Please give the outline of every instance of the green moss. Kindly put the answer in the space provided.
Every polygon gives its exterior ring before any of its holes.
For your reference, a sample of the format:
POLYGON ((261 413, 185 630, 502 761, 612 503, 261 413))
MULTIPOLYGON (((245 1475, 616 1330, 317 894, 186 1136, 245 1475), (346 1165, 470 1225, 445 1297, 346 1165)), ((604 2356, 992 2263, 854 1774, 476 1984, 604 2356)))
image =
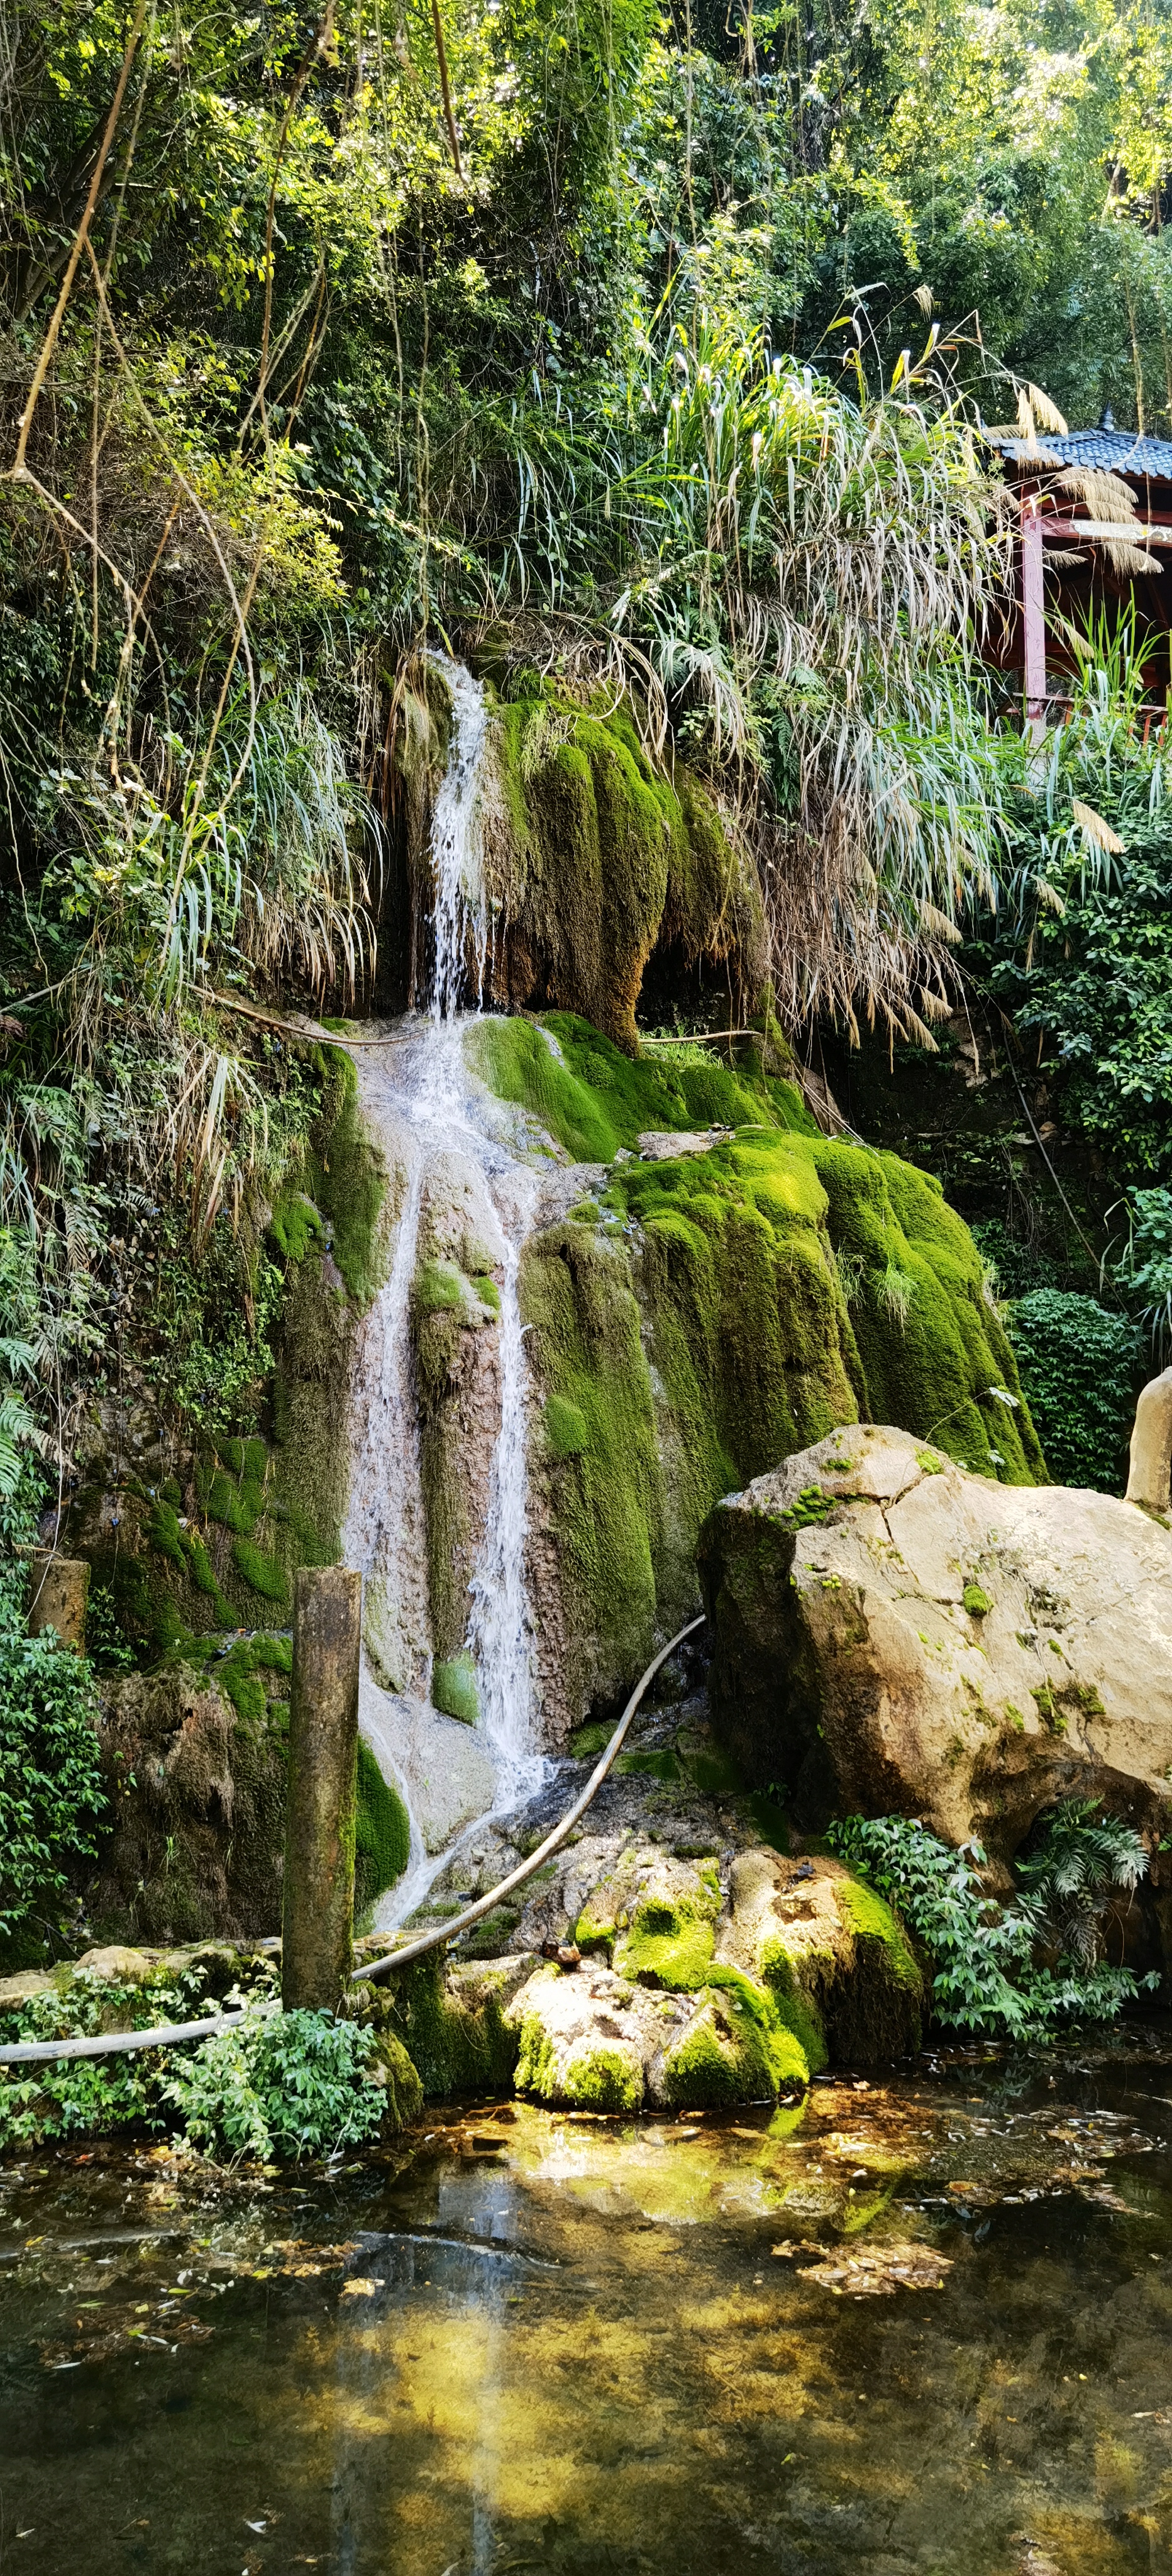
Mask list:
POLYGON ((355 1842, 355 1914, 363 1914, 384 1891, 396 1883, 407 1866, 410 1846, 410 1824, 405 1806, 391 1782, 387 1782, 370 1748, 360 1739, 358 1749, 355 1842))
POLYGON ((760 1960, 762 1974, 775 2003, 779 2019, 801 2046, 811 2073, 820 2072, 828 2062, 828 2049, 823 2016, 814 1997, 804 1989, 781 1935, 770 1935, 762 1945, 760 1960))
POLYGON ((551 1457, 562 1459, 579 1455, 589 1447, 589 1430, 584 1412, 569 1400, 555 1393, 547 1397, 544 1416, 546 1445, 551 1457))
POLYGON ((605 2113, 633 2112, 639 2108, 643 2097, 642 2069, 620 2048, 603 2044, 580 2045, 571 2051, 564 2069, 561 2091, 565 2099, 573 2104, 605 2113))
POLYGON ((539 2017, 531 2014, 522 2023, 515 2075, 516 2090, 543 2100, 553 2099, 556 2092, 556 2056, 554 2048, 539 2017))
POLYGON ((674 1991, 697 1991, 710 1982, 715 1932, 711 1918, 685 1910, 682 1906, 651 1903, 638 1908, 630 1933, 616 1945, 614 1964, 618 1973, 637 1982, 674 1991))
POLYGON ((467 1725, 476 1726, 479 1716, 479 1703, 475 1664, 469 1651, 462 1650, 457 1655, 434 1664, 432 1680, 432 1703, 438 1710, 467 1725))
POLYGON ((450 1261, 428 1260, 421 1264, 416 1273, 412 1288, 412 1301, 417 1316, 448 1312, 463 1313, 467 1311, 467 1298, 464 1275, 456 1264, 450 1261))
POLYGON ((614 1765, 616 1775, 653 1777, 665 1782, 678 1782, 682 1776, 681 1766, 671 1747, 620 1754, 614 1765))
POLYGON ((565 1224, 530 1239, 522 1258, 520 1294, 531 1359, 547 1393, 574 1408, 587 1427, 586 1445, 575 1455, 550 1463, 554 1484, 551 1502, 568 1598, 566 1679, 571 1699, 622 1681, 645 1660, 658 1597, 652 1550, 661 1515, 661 1487, 651 1383, 629 1270, 593 1232, 579 1225, 565 1224))
POLYGON ((967 1581, 963 1591, 963 1607, 970 1615, 984 1617, 993 1607, 992 1599, 976 1581, 967 1581))
POLYGON ((275 1203, 269 1223, 269 1232, 277 1248, 289 1262, 298 1263, 304 1259, 308 1251, 324 1244, 324 1227, 320 1212, 301 1190, 291 1189, 282 1192, 275 1203))
POLYGON ((906 1934, 894 1913, 874 1889, 853 1878, 836 1881, 835 1898, 839 1914, 854 1936, 854 1955, 847 1970, 839 1973, 827 2001, 827 2019, 836 2057, 849 2063, 874 2064, 912 2055, 920 2049, 923 1978, 906 1934))
POLYGON ((858 1937, 879 1941, 888 1955, 893 1973, 899 1981, 919 1991, 920 1975, 906 1935, 890 1907, 873 1888, 856 1879, 844 1879, 836 1882, 836 1900, 840 1910, 858 1937))
POLYGON ((479 1273, 472 1277, 471 1284, 481 1303, 493 1314, 499 1316, 501 1300, 498 1284, 489 1273, 479 1273))
POLYGON ((571 1012, 552 1012, 539 1025, 525 1019, 485 1019, 466 1036, 465 1047, 473 1068, 498 1097, 524 1107, 575 1161, 611 1163, 620 1147, 633 1148, 641 1132, 743 1127, 763 1121, 768 1129, 817 1136, 818 1132, 794 1085, 765 1075, 753 1049, 737 1072, 704 1056, 701 1050, 679 1050, 686 1063, 649 1049, 634 1060, 587 1020, 571 1012))
POLYGON ((285 1570, 275 1557, 267 1554, 247 1537, 241 1536, 233 1541, 232 1555, 237 1568, 250 1588, 264 1598, 288 1605, 289 1587, 285 1570))
POLYGON ((727 1971, 723 1990, 707 1990, 696 2022, 664 2057, 664 2090, 669 2101, 679 2107, 696 2108, 778 2097, 779 2089, 808 2088, 811 2072, 801 2042, 792 2030, 782 2024, 773 1999, 735 1971, 727 1971))
POLYGON ((577 1729, 570 1739, 568 1750, 574 1760, 596 1759, 603 1751, 609 1742, 614 1729, 606 1724, 591 1722, 577 1729))
POLYGON ((347 1290, 360 1307, 369 1304, 381 1282, 380 1223, 387 1181, 378 1152, 363 1133, 359 1111, 356 1073, 351 1059, 339 1050, 327 1051, 330 1086, 329 1098, 307 1167, 307 1192, 323 1216, 325 1237, 347 1290))
POLYGON ((446 1984, 440 1955, 430 1954, 388 1978, 386 1987, 393 2000, 393 2027, 407 2049, 428 2097, 443 2098, 460 2093, 511 2090, 518 2057, 518 2036, 506 2026, 500 2001, 486 1972, 471 1967, 446 1984))

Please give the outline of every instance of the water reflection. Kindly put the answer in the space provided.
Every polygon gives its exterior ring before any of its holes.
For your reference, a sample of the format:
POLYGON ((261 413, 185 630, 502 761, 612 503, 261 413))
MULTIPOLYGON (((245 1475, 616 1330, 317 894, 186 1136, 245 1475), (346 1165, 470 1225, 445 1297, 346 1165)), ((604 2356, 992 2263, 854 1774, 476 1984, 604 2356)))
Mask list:
POLYGON ((154 2154, 55 2158, 0 2174, 0 2501, 5 2571, 176 2569, 268 2576, 307 2565, 359 2576, 495 2576, 527 2566, 558 2576, 739 2576, 756 2568, 803 2576, 1036 2576, 1172 2575, 1172 2162, 1167 2149, 1172 2059, 1166 2032, 1150 2030, 1028 2068, 961 2058, 898 2084, 822 2084, 800 2122, 755 2115, 624 2125, 480 2108, 335 2181, 215 2180, 154 2154))

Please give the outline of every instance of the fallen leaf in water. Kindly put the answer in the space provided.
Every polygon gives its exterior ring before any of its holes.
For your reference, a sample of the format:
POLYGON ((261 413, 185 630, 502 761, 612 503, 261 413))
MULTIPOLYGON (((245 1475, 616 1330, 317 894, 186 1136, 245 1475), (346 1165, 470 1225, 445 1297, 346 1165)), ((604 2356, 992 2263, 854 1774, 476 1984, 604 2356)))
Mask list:
POLYGON ((954 2198, 970 2202, 973 2206, 981 2207, 995 2204, 999 2196, 996 2191, 978 2182, 962 2181, 953 2181, 947 2185, 948 2194, 954 2198))
POLYGON ((805 2269, 801 2278, 833 2291, 858 2297, 893 2295, 897 2289, 940 2290, 951 2267, 951 2260, 919 2244, 895 2244, 861 2255, 826 2259, 805 2269))
POLYGON ((371 2277, 355 2277, 342 2284, 342 2295, 353 2295, 370 2296, 386 2285, 384 2279, 371 2277))

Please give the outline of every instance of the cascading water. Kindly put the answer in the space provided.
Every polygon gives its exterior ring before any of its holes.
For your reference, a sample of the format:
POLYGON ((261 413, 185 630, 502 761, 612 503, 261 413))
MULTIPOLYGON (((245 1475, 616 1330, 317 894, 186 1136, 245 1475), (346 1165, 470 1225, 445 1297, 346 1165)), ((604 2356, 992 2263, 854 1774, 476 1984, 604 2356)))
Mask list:
POLYGON ((367 1653, 361 1704, 362 1733, 405 1798, 413 1827, 409 1870, 375 1911, 380 1930, 406 1919, 462 1838, 488 1816, 505 1813, 539 1786, 546 1766, 535 1748, 532 1634, 526 1583, 528 1386, 519 1298, 520 1255, 537 1191, 537 1176, 489 1134, 464 1066, 462 997, 471 979, 481 1001, 488 948, 477 803, 488 720, 483 691, 470 672, 436 654, 452 703, 452 736, 431 830, 435 952, 430 1010, 407 1018, 357 1060, 364 1121, 405 1180, 391 1272, 365 1323, 356 1354, 351 1420, 352 1473, 344 1552, 365 1574, 367 1653), (428 1614, 425 1510, 411 1348, 411 1297, 429 1185, 454 1162, 474 1172, 494 1234, 493 1269, 499 1273, 499 1425, 492 1452, 483 1538, 472 1579, 467 1641, 475 1667, 480 1716, 473 1741, 431 1709, 432 1657, 428 1614), (444 1792, 449 1793, 451 1833, 444 1830, 444 1792))
POLYGON ((465 978, 465 952, 469 932, 475 944, 478 1006, 482 1001, 487 942, 478 803, 481 765, 488 723, 484 691, 467 668, 435 652, 429 657, 448 685, 452 707, 452 731, 447 763, 436 801, 431 838, 431 853, 435 880, 433 1018, 437 1024, 456 1018, 465 978))

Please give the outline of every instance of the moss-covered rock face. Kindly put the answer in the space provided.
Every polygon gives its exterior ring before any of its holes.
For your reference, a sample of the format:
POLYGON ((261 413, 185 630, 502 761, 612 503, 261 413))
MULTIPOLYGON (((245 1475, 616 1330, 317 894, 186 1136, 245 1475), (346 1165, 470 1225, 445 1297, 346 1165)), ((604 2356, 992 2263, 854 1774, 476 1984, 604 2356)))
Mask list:
POLYGON ((487 1514, 491 1463, 501 1408, 498 1355, 500 1228, 479 1170, 455 1152, 439 1155, 427 1173, 421 1212, 417 1264, 411 1290, 411 1318, 425 1519, 430 1635, 434 1652, 433 1697, 437 1707, 471 1725, 477 1722, 475 1671, 464 1650, 469 1616, 469 1588, 481 1551, 487 1514))
POLYGON ((670 777, 650 760, 628 712, 602 702, 587 710, 549 688, 498 701, 492 691, 484 822, 486 891, 497 926, 490 970, 493 999, 514 1009, 546 1003, 579 1010, 630 1052, 636 1049, 635 1009, 645 969, 657 947, 685 971, 702 959, 724 970, 725 985, 738 998, 756 993, 766 968, 762 902, 755 869, 705 786, 679 766, 670 777))
POLYGON ((92 1425, 87 1462, 62 1535, 71 1552, 86 1557, 123 1633, 144 1664, 181 1649, 185 1640, 234 1627, 286 1626, 291 1615, 292 1578, 299 1566, 336 1563, 346 1502, 347 1452, 337 1428, 345 1414, 356 1326, 381 1279, 400 1187, 360 1125, 354 1065, 338 1050, 319 1056, 324 1095, 320 1119, 283 1181, 268 1220, 267 1248, 285 1272, 279 1318, 269 1327, 273 1366, 266 1383, 254 1387, 255 1428, 169 1452, 158 1423, 146 1418, 138 1463, 128 1464, 102 1422, 92 1425))
POLYGON ((520 2042, 509 2011, 512 2001, 535 1965, 531 1958, 503 1959, 446 1969, 439 1953, 432 1953, 391 1976, 383 1988, 363 1990, 379 1995, 383 2026, 402 2042, 429 2098, 472 2092, 511 2092, 520 2042))
POLYGON ((584 1168, 580 1199, 528 1240, 522 1270, 522 1304, 541 1409, 530 1450, 545 1731, 554 1742, 597 1700, 608 1704, 694 1604, 696 1537, 715 1499, 845 1423, 893 1418, 991 1478, 1026 1484, 1045 1473, 1005 1334, 988 1298, 973 1240, 930 1178, 890 1155, 825 1140, 790 1082, 767 1073, 755 1052, 733 1073, 682 1048, 632 1062, 583 1021, 554 1013, 541 1028, 522 1021, 484 1023, 469 1043, 477 1071, 584 1168), (725 1131, 706 1153, 690 1150, 703 1123, 725 1131), (682 1130, 690 1148, 674 1160, 664 1146, 682 1130), (641 1136, 655 1149, 635 1158, 641 1136))
POLYGON ((270 1665, 234 1675, 234 1696, 197 1670, 183 1665, 151 1676, 132 1675, 108 1686, 100 1741, 109 1820, 96 1875, 86 1891, 87 1910, 97 1930, 107 1939, 169 1943, 276 1934, 280 1926, 287 1706, 267 1692, 284 1677, 270 1665))

